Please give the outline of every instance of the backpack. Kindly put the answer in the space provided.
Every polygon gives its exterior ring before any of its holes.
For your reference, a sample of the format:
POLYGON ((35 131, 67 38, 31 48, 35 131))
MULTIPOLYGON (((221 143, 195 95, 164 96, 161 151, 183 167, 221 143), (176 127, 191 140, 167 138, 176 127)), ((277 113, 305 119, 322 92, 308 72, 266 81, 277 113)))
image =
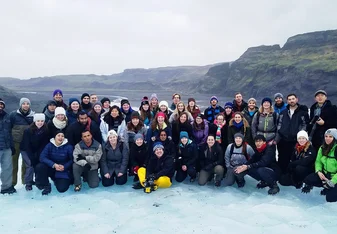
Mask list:
MULTIPOLYGON (((247 147, 245 147, 245 151, 244 149, 243 153, 247 161, 251 158, 250 157, 247 152, 247 147)), ((232 143, 230 150, 230 157, 232 155, 234 151, 235 143, 232 143)), ((249 145, 247 143, 244 144, 249 145)))
MULTIPOLYGON (((278 119, 277 116, 277 113, 274 111, 272 115, 273 117, 274 124, 276 127, 277 130, 278 119)), ((260 113, 259 111, 256 112, 257 118, 257 123, 259 123, 260 113)), ((259 126, 255 127, 258 128, 258 127, 259 126)), ((258 131, 258 129, 255 130, 258 131)))

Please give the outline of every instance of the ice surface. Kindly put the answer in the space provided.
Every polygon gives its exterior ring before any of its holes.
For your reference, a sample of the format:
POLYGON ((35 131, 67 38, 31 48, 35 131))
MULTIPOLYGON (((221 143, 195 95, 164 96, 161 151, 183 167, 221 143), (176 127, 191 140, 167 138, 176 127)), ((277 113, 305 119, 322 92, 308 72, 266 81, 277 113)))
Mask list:
POLYGON ((135 190, 131 189, 132 179, 124 186, 114 186, 107 188, 100 187, 96 189, 91 189, 85 184, 81 192, 75 193, 72 186, 65 194, 59 194, 54 187, 52 193, 48 196, 42 196, 40 191, 35 187, 32 192, 26 192, 22 185, 17 186, 18 194, 0 196, 0 233, 10 233, 31 234, 44 233, 48 234, 81 233, 99 234, 112 233, 190 233, 263 233, 274 234, 297 233, 314 234, 337 233, 337 203, 326 203, 324 197, 319 195, 319 189, 314 189, 311 193, 306 195, 291 187, 281 187, 281 192, 274 196, 267 196, 267 190, 259 190, 255 188, 256 182, 247 176, 245 188, 239 189, 235 186, 226 188, 215 188, 213 183, 203 187, 187 182, 180 184, 174 182, 172 187, 168 189, 160 189, 147 195, 141 190, 135 190))

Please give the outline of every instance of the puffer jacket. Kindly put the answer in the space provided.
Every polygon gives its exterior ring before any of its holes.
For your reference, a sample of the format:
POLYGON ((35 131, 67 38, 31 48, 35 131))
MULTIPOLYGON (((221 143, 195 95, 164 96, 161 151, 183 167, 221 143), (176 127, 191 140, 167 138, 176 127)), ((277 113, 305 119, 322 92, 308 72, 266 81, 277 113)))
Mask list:
POLYGON ((121 173, 125 174, 127 171, 127 167, 129 159, 129 150, 127 144, 119 141, 115 149, 113 149, 109 141, 103 147, 103 153, 102 157, 100 161, 101 171, 102 175, 104 175, 108 172, 111 177, 115 172, 116 176, 120 173, 121 173), (123 144, 122 146, 120 145, 123 144))
POLYGON ((101 145, 98 141, 94 140, 93 140, 91 145, 87 146, 83 141, 81 141, 77 144, 76 144, 73 152, 74 162, 75 163, 83 167, 85 164, 89 163, 91 167, 91 170, 95 170, 98 169, 98 164, 102 156, 102 149, 101 145), (86 160, 81 160, 77 161, 78 155, 80 154, 86 158, 86 160))
POLYGON ((5 149, 12 148, 13 146, 13 141, 11 131, 11 127, 10 116, 4 110, 0 115, 0 150, 5 149))
POLYGON ((29 114, 25 116, 20 112, 19 108, 18 110, 14 111, 10 113, 10 120, 11 124, 13 141, 17 143, 20 143, 22 140, 23 134, 25 129, 29 127, 29 126, 33 121, 33 117, 35 113, 35 112, 31 110, 27 113, 29 114))
POLYGON ((267 142, 268 142, 275 139, 277 131, 277 125, 278 117, 277 113, 273 114, 274 112, 267 114, 259 112, 258 112, 254 115, 251 127, 252 135, 253 139, 258 135, 262 135, 266 138, 267 142), (276 120, 274 120, 274 117, 276 117, 276 120))

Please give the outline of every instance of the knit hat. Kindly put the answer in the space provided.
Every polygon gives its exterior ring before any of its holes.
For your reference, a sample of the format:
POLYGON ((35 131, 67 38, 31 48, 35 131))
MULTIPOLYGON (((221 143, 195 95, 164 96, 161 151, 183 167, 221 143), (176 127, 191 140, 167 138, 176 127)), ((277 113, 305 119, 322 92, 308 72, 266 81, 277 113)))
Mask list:
POLYGON ((36 113, 35 115, 34 113, 33 121, 35 122, 39 120, 41 120, 45 121, 45 115, 42 113, 36 113))
POLYGON ((155 150, 160 148, 163 149, 164 149, 164 147, 162 143, 160 142, 156 142, 155 144, 154 142, 153 148, 153 152, 157 151, 155 150))
POLYGON ((283 99, 284 98, 283 94, 279 93, 275 93, 277 94, 274 94, 274 99, 278 98, 282 98, 283 99))
POLYGON ((165 119, 165 113, 161 112, 158 112, 157 115, 157 117, 164 117, 165 119))
POLYGON ((196 118, 199 117, 202 119, 204 119, 204 115, 200 113, 198 114, 197 114, 196 118))
POLYGON ((252 101, 256 104, 257 102, 255 98, 249 98, 247 102, 248 103, 252 101))
POLYGON ((260 134, 255 136, 254 141, 262 140, 262 141, 266 142, 266 138, 262 135, 260 134))
POLYGON ((226 102, 224 106, 224 109, 229 108, 233 109, 233 103, 231 102, 226 102))
POLYGON ((192 101, 195 102, 196 102, 195 98, 188 98, 188 103, 192 101))
POLYGON ((322 94, 326 96, 327 96, 327 92, 323 90, 319 90, 315 92, 315 98, 318 94, 322 94))
POLYGON ((218 103, 218 98, 216 96, 212 96, 210 99, 210 102, 212 102, 212 100, 216 100, 218 103))
POLYGON ((55 110, 55 114, 54 115, 56 116, 60 114, 66 115, 66 112, 64 108, 62 107, 57 107, 55 110))
POLYGON ((159 103, 159 107, 164 105, 165 107, 166 105, 167 109, 169 108, 168 103, 167 101, 162 101, 159 103))
POLYGON ((102 107, 102 104, 99 102, 95 102, 97 103, 94 103, 92 107, 94 108, 96 105, 100 105, 98 106, 102 107))
POLYGON ((29 99, 24 97, 22 98, 21 98, 19 103, 19 107, 21 107, 24 102, 27 102, 30 106, 31 104, 31 103, 29 99))
POLYGON ((242 133, 238 132, 239 133, 234 134, 234 139, 238 137, 240 137, 243 141, 244 139, 244 135, 242 133))
POLYGON ((83 93, 81 97, 81 99, 82 101, 84 97, 89 97, 90 99, 90 95, 87 93, 83 93))
POLYGON ((149 101, 147 96, 144 96, 142 100, 141 101, 141 106, 145 105, 149 105, 149 101))
POLYGON ((52 105, 57 106, 57 105, 56 101, 52 100, 50 100, 47 102, 47 106, 48 106, 52 105))
POLYGON ((102 106, 107 100, 109 103, 111 102, 109 98, 105 97, 103 97, 100 102, 101 102, 102 106))
POLYGON ((151 101, 154 97, 157 101, 159 100, 156 93, 152 93, 154 94, 151 94, 150 99, 151 101))
POLYGON ((61 90, 60 89, 56 89, 55 91, 54 89, 53 96, 53 98, 56 94, 60 94, 63 98, 63 94, 61 90))
POLYGON ((265 97, 264 99, 263 97, 261 104, 263 104, 265 102, 269 102, 270 104, 271 105, 272 105, 272 101, 269 97, 265 97))
POLYGON ((188 133, 185 131, 181 131, 180 134, 180 139, 184 138, 184 137, 188 139, 189 139, 188 133))
POLYGON ((69 98, 69 106, 74 102, 78 102, 79 105, 80 103, 80 101, 76 98, 69 98))
POLYGON ((130 104, 130 103, 128 99, 122 99, 121 102, 121 107, 125 104, 131 105, 130 104))
POLYGON ((336 141, 337 139, 337 129, 335 128, 332 128, 328 129, 325 133, 325 135, 332 135, 336 141))
POLYGON ((133 111, 131 114, 131 119, 135 118, 140 119, 140 113, 139 115, 138 111, 133 111))
POLYGON ((54 133, 53 138, 57 137, 55 136, 58 135, 59 133, 63 133, 65 136, 65 133, 61 130, 57 129, 54 133))
POLYGON ((144 140, 144 136, 142 135, 143 134, 137 133, 134 138, 134 141, 137 141, 135 140, 140 139, 144 140))
POLYGON ((301 137, 303 137, 307 140, 309 140, 308 133, 306 131, 302 130, 298 132, 297 135, 297 139, 301 137))
POLYGON ((1 102, 4 106, 5 109, 5 101, 4 103, 3 99, 0 98, 0 104, 1 102))
POLYGON ((110 130, 107 135, 109 136, 107 137, 112 136, 118 136, 117 132, 114 130, 110 130))

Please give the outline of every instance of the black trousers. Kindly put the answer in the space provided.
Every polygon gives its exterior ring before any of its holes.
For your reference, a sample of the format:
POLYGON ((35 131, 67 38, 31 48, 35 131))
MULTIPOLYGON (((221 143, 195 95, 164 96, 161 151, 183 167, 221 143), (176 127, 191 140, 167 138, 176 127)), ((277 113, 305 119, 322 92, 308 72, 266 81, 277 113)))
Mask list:
MULTIPOLYGON (((321 187, 323 186, 322 181, 319 177, 317 173, 311 173, 304 179, 304 183, 308 185, 310 185, 316 187, 321 187)), ((326 201, 329 202, 336 202, 337 200, 337 185, 334 186, 336 187, 327 190, 326 195, 326 201)), ((327 175, 324 175, 328 178, 330 178, 326 176, 327 175)))
POLYGON ((113 173, 109 179, 107 178, 103 175, 101 176, 102 178, 102 184, 104 187, 108 187, 114 185, 115 181, 117 185, 124 185, 127 181, 127 173, 124 173, 123 176, 119 177, 115 174, 117 173, 113 173))
POLYGON ((277 144, 278 154, 278 165, 280 168, 283 174, 284 174, 287 172, 287 168, 290 162, 292 154, 293 154, 294 148, 296 144, 296 141, 285 141, 281 139, 279 143, 277 144))
POLYGON ((196 178, 196 168, 192 166, 188 166, 186 171, 183 171, 180 167, 177 171, 175 178, 177 182, 183 182, 186 178, 188 174, 191 178, 196 178))
POLYGON ((263 181, 267 183, 269 185, 267 186, 271 186, 277 181, 278 177, 277 174, 273 169, 266 167, 261 167, 259 168, 252 168, 248 170, 248 175, 258 181, 263 181))
POLYGON ((312 166, 306 167, 308 166, 303 166, 299 165, 293 168, 285 174, 283 174, 279 180, 279 183, 284 186, 295 186, 298 184, 304 183, 303 182, 303 181, 309 174, 313 173, 313 169, 312 166))

